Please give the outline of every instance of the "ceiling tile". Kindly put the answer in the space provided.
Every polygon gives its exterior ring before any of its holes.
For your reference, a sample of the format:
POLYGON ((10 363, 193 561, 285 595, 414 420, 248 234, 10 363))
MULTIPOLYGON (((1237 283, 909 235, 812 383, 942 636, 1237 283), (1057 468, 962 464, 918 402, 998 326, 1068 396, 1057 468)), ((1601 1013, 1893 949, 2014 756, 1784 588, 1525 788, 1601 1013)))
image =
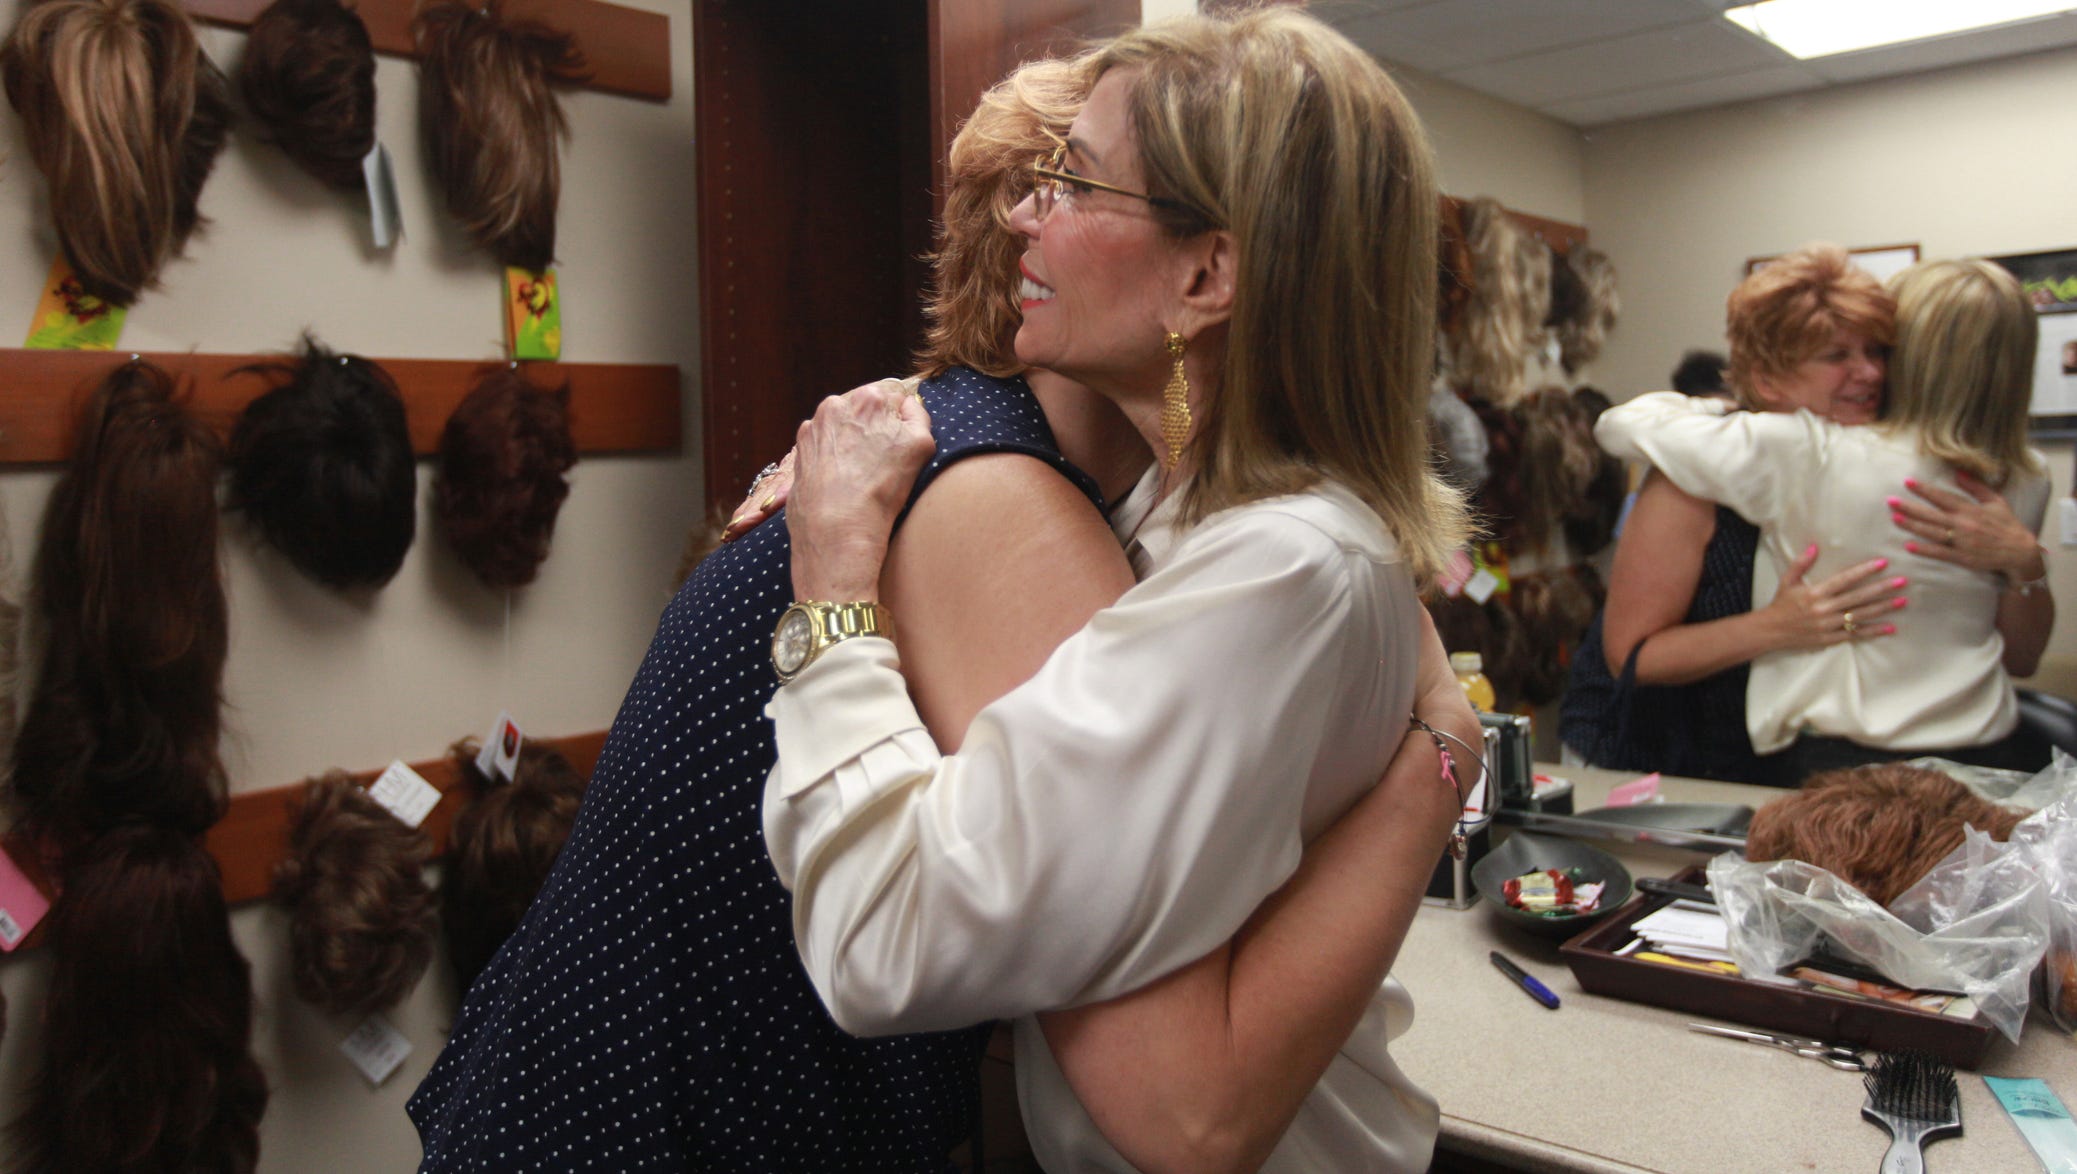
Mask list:
POLYGON ((1721 21, 1670 27, 1529 56, 1498 64, 1474 66, 1445 73, 1447 79, 1536 108, 1556 101, 1584 98, 1779 66, 1790 59, 1782 52, 1721 21))
POLYGON ((2077 16, 2067 14, 1995 29, 1811 60, 1804 64, 1832 82, 1849 82, 1910 73, 2077 44, 2077 16))
POLYGON ((1381 14, 1368 23, 1367 35, 1385 40, 1381 52, 1401 38, 1441 50, 1453 59, 1451 66, 1496 62, 1668 26, 1712 19, 1710 14, 1683 0, 1456 0, 1381 14))
POLYGON ((1543 109, 1546 114, 1583 129, 1667 113, 1733 103, 1823 88, 1825 80, 1800 65, 1779 67, 1553 103, 1543 109))

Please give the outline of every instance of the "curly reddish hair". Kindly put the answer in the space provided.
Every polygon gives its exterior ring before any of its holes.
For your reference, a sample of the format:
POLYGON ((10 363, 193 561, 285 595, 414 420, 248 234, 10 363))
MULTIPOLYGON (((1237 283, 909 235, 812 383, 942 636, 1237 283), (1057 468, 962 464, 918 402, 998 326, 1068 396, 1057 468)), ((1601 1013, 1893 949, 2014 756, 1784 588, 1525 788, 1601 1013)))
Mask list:
POLYGON ((531 582, 548 553, 556 518, 570 488, 566 476, 578 459, 569 424, 567 383, 552 391, 539 387, 514 368, 492 367, 448 419, 438 450, 433 511, 452 549, 485 585, 494 588, 516 587, 531 582))
POLYGON ((1814 243, 1769 262, 1738 285, 1727 298, 1727 332, 1731 349, 1727 377, 1738 399, 1749 408, 1765 407, 1756 397, 1758 381, 1783 378, 1828 346, 1836 332, 1844 328, 1886 348, 1895 342, 1896 301, 1873 276, 1853 264, 1847 250, 1835 244, 1814 243))

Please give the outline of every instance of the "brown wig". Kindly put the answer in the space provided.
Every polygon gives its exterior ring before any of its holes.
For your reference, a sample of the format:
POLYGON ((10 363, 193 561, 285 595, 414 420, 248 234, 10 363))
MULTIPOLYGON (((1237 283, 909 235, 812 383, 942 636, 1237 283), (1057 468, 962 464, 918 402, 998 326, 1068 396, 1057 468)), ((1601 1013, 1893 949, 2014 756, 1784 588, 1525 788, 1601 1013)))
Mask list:
POLYGON ((216 865, 195 839, 170 829, 129 825, 103 834, 67 855, 62 895, 47 925, 53 969, 45 1011, 43 1049, 21 1113, 11 1122, 12 1169, 20 1174, 58 1174, 79 1171, 250 1171, 258 1164, 258 1124, 268 1096, 264 1075, 249 1053, 253 1004, 249 967, 233 943, 216 865))
POLYGON ((1520 419, 1514 413, 1486 399, 1474 397, 1465 399, 1485 429, 1487 440, 1486 477, 1474 493, 1473 503, 1487 530, 1508 549, 1522 549, 1528 544, 1528 524, 1535 510, 1527 495, 1523 454, 1524 438, 1520 419))
POLYGON ((1476 293, 1474 263, 1463 225, 1462 203, 1453 201, 1445 205, 1439 220, 1438 281, 1437 317, 1439 334, 1443 341, 1438 350, 1438 357, 1445 360, 1453 352, 1455 339, 1461 334, 1470 303, 1476 293))
POLYGON ((264 127, 264 137, 284 151, 306 171, 334 189, 353 191, 363 187, 363 161, 376 144, 375 62, 370 37, 360 16, 337 0, 274 0, 251 25, 239 82, 248 108, 264 127))
POLYGON ((548 745, 523 741, 513 782, 503 785, 490 784, 475 768, 476 741, 468 738, 450 751, 459 772, 476 788, 476 797, 454 820, 451 856, 442 887, 442 924, 450 958, 462 988, 466 990, 517 926, 547 877, 573 826, 586 783, 566 757, 548 745))
POLYGON ((222 673, 227 649, 226 604, 218 562, 215 481, 220 455, 213 432, 178 406, 173 378, 150 364, 132 361, 117 368, 87 400, 79 418, 71 459, 54 489, 45 515, 35 571, 36 597, 47 620, 40 672, 14 747, 13 793, 25 831, 55 833, 61 841, 137 820, 197 835, 218 818, 225 802, 225 782, 218 752, 222 673))
POLYGON ((0 82, 24 124, 30 154, 49 184, 58 242, 87 292, 116 305, 130 305, 180 250, 200 220, 196 202, 232 121, 228 80, 202 52, 187 14, 172 0, 42 0, 26 6, 0 52, 0 82))
MULTIPOLYGON (((1571 552, 1577 557, 1590 556, 1605 548, 1612 540, 1629 487, 1629 474, 1624 462, 1600 449, 1597 444, 1595 450, 1595 469, 1583 496, 1564 517, 1563 527, 1571 552)), ((1584 386, 1572 391, 1576 409, 1591 441, 1593 424, 1611 404, 1608 398, 1596 388, 1584 386)))
POLYGON ((1509 406, 1525 392, 1529 358, 1543 343, 1543 326, 1549 302, 1549 250, 1536 236, 1518 225, 1504 207, 1491 198, 1481 197, 1462 203, 1464 234, 1472 257, 1474 294, 1467 306, 1461 330, 1452 336, 1451 378, 1460 391, 1509 406))
POLYGON ((1799 792, 1760 807, 1748 832, 1746 855, 1751 860, 1797 859, 1825 868, 1886 907, 1963 842, 1963 828, 1968 825, 2004 842, 2025 813, 1993 804, 1941 772, 1892 763, 1823 772, 1807 779, 1799 792))
POLYGON ((1555 323, 1563 369, 1573 375, 1598 356, 1619 315, 1620 306, 1615 269, 1606 254, 1585 245, 1578 245, 1562 258, 1554 258, 1553 292, 1559 288, 1558 274, 1561 270, 1570 277, 1565 284, 1577 286, 1580 303, 1555 323))
POLYGON ((333 771, 308 781, 290 822, 288 854, 274 872, 273 899, 289 912, 292 974, 296 992, 307 1001, 335 1015, 362 1015, 396 1005, 417 983, 430 962, 436 926, 433 896, 423 871, 431 849, 429 837, 388 812, 344 771, 333 771))
POLYGON ((548 552, 556 517, 569 489, 566 474, 577 458, 569 427, 567 383, 552 392, 535 385, 513 367, 490 368, 450 417, 442 434, 434 490, 434 512, 453 550, 484 584, 495 589, 531 583, 548 552))
POLYGON ((1592 434, 1592 421, 1570 391, 1556 386, 1546 386, 1528 394, 1512 409, 1520 430, 1519 474, 1523 492, 1517 515, 1519 537, 1525 550, 1545 550, 1562 520, 1578 510, 1599 467, 1602 454, 1592 434))
POLYGON ((1571 653, 1600 605, 1596 593, 1599 577, 1585 565, 1516 577, 1506 598, 1516 617, 1516 647, 1510 651, 1520 659, 1516 667, 1521 699, 1531 705, 1541 705, 1558 699, 1567 681, 1571 653))
POLYGON ((251 402, 237 422, 230 445, 230 505, 243 511, 261 535, 313 578, 332 587, 382 586, 396 573, 413 539, 416 520, 416 466, 403 403, 394 381, 381 366, 356 356, 336 355, 306 336, 301 361, 260 364, 240 369, 272 378, 278 385, 251 402))
POLYGON ((581 81, 587 75, 573 36, 534 22, 505 20, 501 0, 446 2, 422 8, 414 26, 421 76, 421 122, 430 171, 450 213, 460 221, 471 238, 503 264, 538 272, 553 264, 559 191, 559 145, 569 128, 551 84, 581 81))

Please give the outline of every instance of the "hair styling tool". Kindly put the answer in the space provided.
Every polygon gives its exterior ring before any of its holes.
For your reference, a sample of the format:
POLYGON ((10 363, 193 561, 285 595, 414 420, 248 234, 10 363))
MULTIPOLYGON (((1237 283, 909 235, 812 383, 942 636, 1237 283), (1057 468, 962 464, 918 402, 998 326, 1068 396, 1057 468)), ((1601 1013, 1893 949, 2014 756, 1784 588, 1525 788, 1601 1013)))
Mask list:
POLYGON ((1893 1138, 1879 1168, 1880 1174, 1925 1174, 1923 1146, 1928 1141, 1962 1134, 1958 1085, 1952 1066, 1920 1052, 1878 1053, 1870 1063, 1863 1080, 1868 1096, 1861 1115, 1883 1126, 1893 1138))

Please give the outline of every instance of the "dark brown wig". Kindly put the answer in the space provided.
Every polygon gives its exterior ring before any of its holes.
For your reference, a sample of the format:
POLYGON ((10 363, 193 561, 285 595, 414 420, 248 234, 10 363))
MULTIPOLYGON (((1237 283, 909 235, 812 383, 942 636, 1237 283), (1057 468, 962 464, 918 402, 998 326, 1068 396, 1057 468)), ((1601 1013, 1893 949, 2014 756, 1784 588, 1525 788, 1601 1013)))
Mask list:
POLYGON ((222 672, 227 649, 226 604, 218 566, 215 482, 220 453, 213 433, 177 404, 173 379, 151 364, 132 362, 118 367, 86 402, 79 418, 71 459, 53 490, 43 523, 35 574, 35 597, 47 621, 40 671, 14 746, 13 794, 24 831, 56 834, 61 842, 128 822, 146 822, 196 835, 219 818, 226 787, 218 751, 222 672))
POLYGON ((258 1163, 258 1124, 268 1096, 264 1075, 249 1053, 253 1001, 249 968, 232 941, 217 867, 195 839, 170 829, 129 825, 103 834, 67 855, 62 895, 47 923, 52 972, 45 1012, 43 1049, 21 1113, 11 1123, 12 1170, 20 1174, 75 1172, 250 1171, 258 1163))
POLYGON ((421 80, 421 119, 431 173, 449 209, 473 240, 504 264, 538 272, 553 264, 559 191, 559 148, 568 126, 551 84, 581 81, 586 76, 583 59, 572 36, 534 22, 505 20, 501 0, 446 2, 422 8, 415 25, 421 80))
POLYGON ((1560 521, 1578 510, 1598 469, 1602 453, 1592 434, 1592 422, 1570 392, 1553 384, 1528 393, 1513 409, 1519 428, 1519 477, 1523 493, 1517 507, 1517 536, 1524 549, 1542 550, 1558 532, 1560 521))
POLYGON ((333 188, 350 191, 363 187, 362 164, 376 142, 375 60, 369 35, 359 14, 336 0, 274 0, 252 24, 239 79, 247 107, 263 126, 264 137, 284 151, 307 172, 333 188))
POLYGON ((403 402, 394 382, 382 366, 356 356, 336 355, 306 336, 301 361, 260 364, 240 369, 272 378, 278 385, 249 404, 234 430, 230 447, 230 506, 244 511, 261 536, 312 577, 333 587, 381 586, 395 575, 414 537, 416 518, 416 465, 403 402))
POLYGON ((1542 705, 1558 699, 1567 681, 1570 655, 1599 607, 1596 592, 1598 577, 1590 567, 1564 568, 1513 578, 1507 600, 1517 619, 1515 626, 1520 698, 1531 705, 1542 705))
POLYGON ((484 584, 496 589, 530 583, 548 552, 557 514, 568 493, 566 474, 577 458, 569 427, 567 383, 552 392, 535 385, 514 368, 490 368, 449 418, 441 439, 434 490, 434 512, 453 550, 484 584))
POLYGON ((1800 791, 1758 808, 1748 833, 1746 856, 1752 860, 1797 859, 1824 868, 1848 882, 1885 907, 1963 842, 1963 826, 1970 826, 2004 842, 2025 813, 1993 804, 1941 772, 1892 763, 1821 772, 1804 781, 1800 791))
POLYGON ((178 254, 200 219, 196 201, 232 121, 228 80, 202 52, 187 14, 173 0, 41 0, 23 6, 19 20, 0 51, 0 82, 23 121, 30 154, 48 182, 59 244, 87 292, 116 305, 128 305, 155 282, 164 263, 178 254))
MULTIPOLYGON (((1563 529, 1574 557, 1586 557, 1599 552, 1612 541, 1629 488, 1629 472, 1624 462, 1600 449, 1597 442, 1595 450, 1595 470, 1581 499, 1565 515, 1563 529)), ((1609 399, 1595 387, 1581 386, 1572 392, 1576 409, 1590 439, 1593 425, 1610 405, 1609 399)))
POLYGON ((428 836, 393 816, 342 770, 308 781, 290 821, 288 854, 274 872, 273 899, 289 912, 292 975, 297 994, 307 1001, 335 1015, 362 1015, 396 1005, 417 983, 431 960, 436 918, 432 894, 423 870, 432 849, 428 836))
POLYGON ((1468 395, 1463 400, 1473 409, 1485 429, 1487 440, 1486 477, 1473 496, 1474 505, 1489 532, 1509 550, 1524 549, 1528 541, 1527 522, 1534 511, 1526 488, 1521 420, 1511 411, 1483 398, 1468 395))
POLYGON ((456 745, 451 753, 459 772, 475 787, 475 798, 454 820, 451 855, 442 886, 442 924, 450 958, 462 988, 466 989, 516 928, 549 873, 572 828, 587 782, 564 756, 548 745, 523 741, 514 780, 506 785, 490 784, 475 768, 477 744, 470 738, 456 745))

